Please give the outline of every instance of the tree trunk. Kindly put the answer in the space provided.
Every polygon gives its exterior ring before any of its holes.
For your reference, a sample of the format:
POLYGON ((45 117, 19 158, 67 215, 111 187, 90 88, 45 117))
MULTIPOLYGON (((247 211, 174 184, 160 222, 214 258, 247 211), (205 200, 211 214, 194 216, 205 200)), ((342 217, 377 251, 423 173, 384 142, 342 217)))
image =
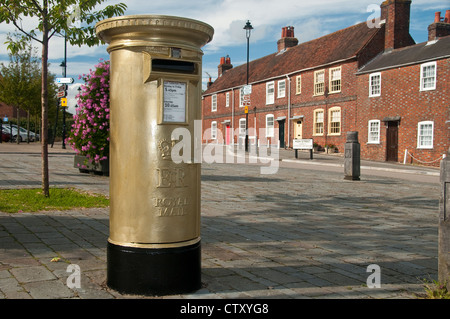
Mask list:
POLYGON ((42 92, 41 96, 42 104, 42 130, 41 134, 42 142, 41 141, 42 151, 41 155, 42 161, 42 190, 45 197, 50 197, 49 186, 49 178, 48 155, 48 41, 49 43, 48 36, 48 18, 47 14, 48 6, 48 1, 44 0, 43 11, 43 25, 42 56, 42 92))
POLYGON ((30 113, 31 112, 27 111, 27 144, 31 143, 30 142, 30 113))
POLYGON ((21 139, 20 132, 20 109, 21 108, 17 107, 17 132, 18 130, 17 134, 16 143, 19 144, 20 142, 20 137, 21 139))

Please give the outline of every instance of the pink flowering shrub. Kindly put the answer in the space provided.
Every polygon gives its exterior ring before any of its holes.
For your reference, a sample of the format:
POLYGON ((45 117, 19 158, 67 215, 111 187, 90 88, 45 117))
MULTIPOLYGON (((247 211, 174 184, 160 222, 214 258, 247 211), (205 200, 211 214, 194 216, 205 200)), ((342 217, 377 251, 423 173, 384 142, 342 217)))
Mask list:
POLYGON ((109 153, 109 88, 109 75, 110 65, 109 61, 103 61, 101 59, 99 64, 95 66, 96 70, 90 70, 89 75, 78 76, 85 81, 85 85, 81 86, 81 93, 76 96, 78 100, 78 106, 76 114, 74 117, 74 123, 66 141, 78 155, 86 156, 88 162, 92 164, 108 159, 109 153))

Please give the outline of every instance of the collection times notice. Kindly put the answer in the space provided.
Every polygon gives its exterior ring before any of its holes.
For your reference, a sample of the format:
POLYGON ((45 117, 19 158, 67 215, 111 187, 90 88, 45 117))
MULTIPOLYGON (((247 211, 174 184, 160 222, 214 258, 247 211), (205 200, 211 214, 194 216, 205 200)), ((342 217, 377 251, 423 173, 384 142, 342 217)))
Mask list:
POLYGON ((184 123, 186 120, 186 83, 182 82, 164 81, 164 87, 163 118, 163 122, 184 123))

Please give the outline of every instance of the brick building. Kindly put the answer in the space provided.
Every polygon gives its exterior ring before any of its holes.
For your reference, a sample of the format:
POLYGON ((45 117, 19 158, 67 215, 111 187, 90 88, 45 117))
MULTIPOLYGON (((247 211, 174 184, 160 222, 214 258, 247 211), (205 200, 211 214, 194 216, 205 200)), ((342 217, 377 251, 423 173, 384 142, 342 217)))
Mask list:
MULTIPOLYGON (((2 102, 0 102, 0 120, 6 117, 9 119, 17 119, 17 117, 18 109, 12 106, 6 104, 2 102)), ((25 118, 27 117, 27 112, 23 110, 20 110, 20 117, 25 118)))
POLYGON ((248 123, 250 143, 263 145, 279 143, 280 147, 292 147, 293 139, 310 138, 321 147, 333 145, 343 152, 347 131, 359 131, 363 159, 402 161, 404 148, 427 161, 443 154, 445 149, 449 147, 449 132, 448 128, 449 110, 448 102, 449 42, 450 10, 445 17, 429 26, 430 42, 416 45, 409 33, 410 0, 386 0, 381 5, 381 23, 375 27, 371 27, 365 22, 299 45, 292 27, 283 28, 281 38, 278 42, 278 52, 250 62, 249 67, 249 83, 252 87, 251 95, 245 96, 243 88, 247 80, 247 65, 233 68, 230 57, 222 58, 218 67, 218 77, 203 94, 202 106, 204 142, 214 142, 226 144, 244 143, 246 122, 245 106, 249 104, 248 123), (438 73, 434 89, 421 89, 419 83, 425 81, 423 85, 432 85, 420 77, 429 71, 427 63, 433 63, 438 73), (395 125, 397 125, 396 157, 394 149, 388 153, 386 146, 393 146, 385 139, 395 134, 395 125), (380 96, 369 93, 377 81, 376 73, 380 73, 382 78, 380 96), (416 81, 417 92, 412 95, 409 90, 413 85, 407 81, 416 81), (431 146, 429 140, 431 128, 433 137, 431 146), (418 139, 421 146, 416 148, 418 139))

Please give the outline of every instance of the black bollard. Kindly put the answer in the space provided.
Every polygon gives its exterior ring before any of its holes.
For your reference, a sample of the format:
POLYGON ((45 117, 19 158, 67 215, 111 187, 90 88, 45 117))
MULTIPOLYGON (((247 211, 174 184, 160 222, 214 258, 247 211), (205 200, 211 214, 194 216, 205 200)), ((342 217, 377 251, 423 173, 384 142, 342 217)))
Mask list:
POLYGON ((358 132, 347 132, 347 140, 345 146, 344 170, 346 180, 360 180, 360 145, 358 141, 358 132))

